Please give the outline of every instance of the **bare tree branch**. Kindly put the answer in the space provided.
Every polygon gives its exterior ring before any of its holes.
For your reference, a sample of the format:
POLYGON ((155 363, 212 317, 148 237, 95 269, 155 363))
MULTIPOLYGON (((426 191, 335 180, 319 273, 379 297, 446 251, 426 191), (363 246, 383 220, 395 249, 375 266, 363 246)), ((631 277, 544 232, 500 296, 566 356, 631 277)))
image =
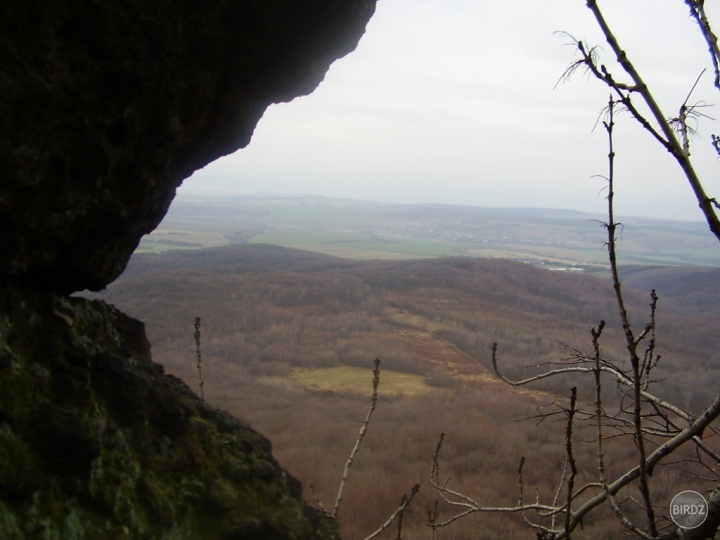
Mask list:
POLYGON ((718 40, 711 28, 710 23, 706 15, 704 7, 704 0, 685 0, 686 5, 690 8, 691 17, 696 21, 703 37, 707 44, 715 74, 714 83, 716 88, 720 91, 720 48, 718 45, 718 40))
POLYGON ((572 433, 574 416, 577 397, 577 388, 572 386, 571 391, 570 405, 567 414, 568 418, 566 428, 566 452, 567 458, 570 468, 570 474, 568 479, 567 492, 567 497, 565 517, 565 532, 569 539, 570 535, 570 521, 572 513, 573 492, 575 476, 577 475, 577 469, 573 452, 572 433))
MULTIPOLYGON (((382 526, 365 538, 365 540, 371 540, 377 537, 397 519, 402 519, 402 515, 408 508, 420 488, 420 484, 415 484, 411 490, 410 496, 404 495, 402 496, 400 505, 386 521, 382 526)), ((401 530, 401 525, 398 529, 401 530)))
MULTIPOLYGON (((608 24, 598 5, 596 0, 586 0, 587 7, 591 10, 599 26, 615 55, 618 62, 633 81, 635 91, 640 95, 663 134, 664 146, 675 158, 682 170, 698 202, 700 208, 712 233, 720 240, 720 220, 715 212, 715 208, 711 199, 705 192, 704 188, 687 154, 680 143, 650 90, 621 46, 608 24)), ((623 101, 636 119, 647 129, 649 125, 646 119, 627 103, 623 101)), ((602 76, 598 77, 615 89, 616 87, 609 83, 610 79, 602 76)), ((650 133, 659 140, 655 131, 650 129, 650 133)), ((694 0, 691 4, 700 4, 701 2, 694 0)), ((717 48, 717 38, 714 44, 717 48)))
POLYGON ((376 358, 374 362, 373 379, 373 388, 371 400, 371 406, 363 423, 354 446, 346 463, 331 517, 336 518, 342 501, 344 487, 347 481, 349 470, 353 463, 355 457, 366 434, 370 420, 377 404, 380 369, 379 370, 380 360, 376 358))

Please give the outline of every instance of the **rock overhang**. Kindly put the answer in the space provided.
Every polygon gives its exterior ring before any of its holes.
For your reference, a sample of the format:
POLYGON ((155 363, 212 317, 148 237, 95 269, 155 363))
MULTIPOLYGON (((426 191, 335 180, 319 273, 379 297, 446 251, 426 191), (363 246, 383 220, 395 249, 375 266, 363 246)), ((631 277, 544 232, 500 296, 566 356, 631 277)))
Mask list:
POLYGON ((248 144, 255 127, 267 107, 314 91, 332 62, 355 49, 375 8, 376 0, 263 0, 221 0, 203 5, 193 1, 131 1, 43 0, 31 3, 8 0, 0 5, 0 172, 0 248, 5 255, 0 263, 0 273, 38 287, 65 294, 85 289, 100 290, 120 274, 143 235, 153 230, 165 215, 179 185, 197 169, 248 144))

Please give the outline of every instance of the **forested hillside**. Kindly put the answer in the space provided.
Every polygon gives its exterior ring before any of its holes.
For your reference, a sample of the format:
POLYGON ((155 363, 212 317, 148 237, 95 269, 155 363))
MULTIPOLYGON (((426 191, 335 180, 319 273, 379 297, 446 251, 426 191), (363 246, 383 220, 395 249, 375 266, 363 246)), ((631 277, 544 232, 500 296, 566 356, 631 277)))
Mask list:
MULTIPOLYGON (((263 245, 242 245, 208 249, 135 255, 125 274, 102 294, 105 299, 146 322, 156 361, 197 389, 193 319, 202 317, 203 375, 207 400, 243 418, 271 438, 280 462, 303 481, 307 499, 311 482, 325 505, 332 505, 344 464, 365 412, 372 379, 371 368, 374 357, 382 359, 381 401, 365 445, 354 467, 339 521, 347 538, 362 538, 378 526, 415 482, 425 485, 407 527, 408 538, 428 538, 423 522, 434 498, 427 481, 432 453, 440 432, 447 432, 447 473, 461 486, 494 504, 511 503, 516 498, 514 481, 519 457, 528 455, 528 483, 547 493, 555 489, 563 462, 562 425, 513 421, 535 415, 538 407, 566 397, 570 382, 558 379, 533 391, 508 389, 491 373, 490 348, 497 341, 501 364, 510 376, 528 375, 540 366, 569 357, 563 343, 584 350, 590 350, 590 329, 602 319, 609 324, 602 344, 607 355, 622 358, 623 346, 610 282, 580 273, 553 272, 519 262, 458 257, 401 261, 352 261, 314 253, 263 245)), ((659 292, 658 347, 663 356, 659 392, 694 410, 715 394, 719 361, 715 320, 718 314, 717 292, 704 285, 719 269, 637 268, 627 270, 626 292, 637 324, 645 324, 652 286, 659 292)), ((484 516, 482 522, 467 520, 445 531, 443 538, 468 538, 467 530, 484 530, 483 538, 493 538, 493 531, 508 530, 507 517, 484 516)), ((657 475, 668 493, 677 491, 682 481, 676 470, 665 469, 657 475)), ((582 399, 592 400, 591 386, 576 382, 582 399)), ((598 524, 596 530, 613 530, 615 523, 598 524)), ((594 447, 589 445, 585 457, 592 463, 594 447)))

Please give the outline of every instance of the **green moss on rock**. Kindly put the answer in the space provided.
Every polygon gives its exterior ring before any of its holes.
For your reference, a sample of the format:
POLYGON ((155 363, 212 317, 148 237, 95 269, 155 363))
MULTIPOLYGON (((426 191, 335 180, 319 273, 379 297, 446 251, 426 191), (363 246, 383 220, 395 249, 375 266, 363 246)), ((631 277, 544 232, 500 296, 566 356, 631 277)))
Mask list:
POLYGON ((272 456, 269 441, 233 417, 202 402, 179 379, 164 374, 161 367, 152 363, 143 325, 103 302, 61 297, 12 285, 0 286, 0 484, 0 538, 7 539, 221 539, 321 539, 340 538, 333 522, 301 500, 299 484, 282 470, 272 456))

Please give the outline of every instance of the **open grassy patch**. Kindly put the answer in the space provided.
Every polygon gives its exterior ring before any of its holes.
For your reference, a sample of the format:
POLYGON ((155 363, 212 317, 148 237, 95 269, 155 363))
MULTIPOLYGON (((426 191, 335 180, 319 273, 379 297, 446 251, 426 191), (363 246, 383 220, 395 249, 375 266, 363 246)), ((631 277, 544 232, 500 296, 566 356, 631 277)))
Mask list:
MULTIPOLYGON (((292 370, 292 378, 311 389, 328 390, 335 392, 351 392, 371 395, 373 375, 371 369, 344 366, 340 367, 312 369, 297 368, 292 370)), ((424 381, 424 377, 417 375, 383 370, 381 365, 379 395, 418 395, 430 392, 431 388, 424 381)))
POLYGON ((187 230, 159 228, 151 233, 143 237, 136 251, 145 253, 152 252, 160 252, 175 249, 196 249, 223 246, 229 242, 221 232, 188 229, 187 230))

